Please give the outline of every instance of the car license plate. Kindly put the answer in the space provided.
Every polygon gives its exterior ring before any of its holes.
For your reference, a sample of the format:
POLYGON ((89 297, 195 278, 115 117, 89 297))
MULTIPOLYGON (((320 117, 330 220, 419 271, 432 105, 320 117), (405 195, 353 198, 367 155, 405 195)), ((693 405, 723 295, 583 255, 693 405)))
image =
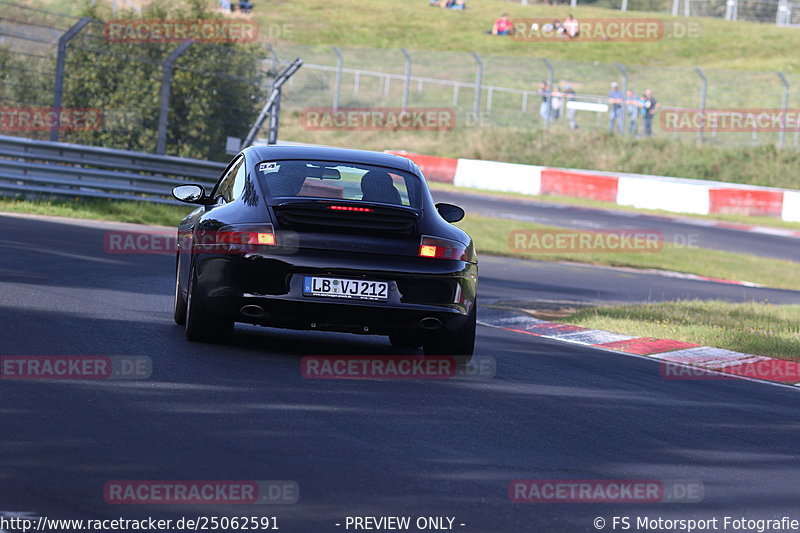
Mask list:
POLYGON ((303 295, 308 296, 316 296, 340 298, 383 301, 388 300, 389 282, 334 278, 310 276, 305 276, 304 281, 303 295))

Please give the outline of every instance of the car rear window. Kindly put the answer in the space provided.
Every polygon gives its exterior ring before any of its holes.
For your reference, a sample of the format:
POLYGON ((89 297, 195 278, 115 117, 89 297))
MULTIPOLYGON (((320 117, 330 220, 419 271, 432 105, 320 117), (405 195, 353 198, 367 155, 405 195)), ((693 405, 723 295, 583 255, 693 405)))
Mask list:
POLYGON ((270 198, 295 198, 302 197, 353 200, 406 206, 415 208, 420 206, 420 197, 421 183, 418 177, 410 173, 396 169, 351 163, 324 161, 314 161, 278 160, 261 162, 256 165, 257 174, 264 185, 270 198))

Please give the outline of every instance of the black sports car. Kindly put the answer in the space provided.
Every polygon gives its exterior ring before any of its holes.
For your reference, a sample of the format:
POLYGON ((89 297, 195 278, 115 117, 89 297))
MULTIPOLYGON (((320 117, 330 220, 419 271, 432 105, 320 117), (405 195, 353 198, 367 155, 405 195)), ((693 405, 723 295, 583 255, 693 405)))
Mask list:
POLYGON ((178 200, 199 205, 179 226, 174 311, 175 322, 184 326, 190 341, 219 341, 231 334, 235 321, 284 328, 326 330, 389 336, 393 345, 411 348, 423 347, 425 355, 451 355, 464 364, 473 354, 476 320, 477 256, 470 236, 450 223, 462 220, 465 211, 451 204, 434 204, 421 170, 411 160, 390 154, 334 148, 286 146, 258 146, 245 149, 227 167, 211 193, 194 184, 176 186, 172 192, 178 200))

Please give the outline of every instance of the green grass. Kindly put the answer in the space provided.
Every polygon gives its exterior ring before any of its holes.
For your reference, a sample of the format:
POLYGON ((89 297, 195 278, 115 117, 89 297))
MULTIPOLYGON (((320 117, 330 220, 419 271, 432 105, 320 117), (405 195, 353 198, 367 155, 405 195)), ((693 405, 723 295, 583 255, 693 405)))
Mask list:
POLYGON ((648 304, 636 304, 608 307, 586 308, 558 321, 587 327, 625 333, 626 335, 670 339, 727 349, 739 352, 800 361, 800 306, 767 305, 763 303, 732 303, 717 301, 690 300, 673 302, 648 304))
POLYGON ((0 212, 31 214, 123 222, 152 225, 177 226, 180 220, 191 211, 191 207, 174 206, 132 201, 114 201, 87 199, 39 201, 13 199, 0 197, 0 212))
POLYGON ((393 0, 376 0, 366 3, 359 0, 305 0, 301 2, 277 1, 258 4, 254 16, 262 25, 293 24, 295 29, 283 40, 303 44, 430 50, 429 54, 472 51, 484 54, 612 63, 619 61, 641 65, 666 66, 696 66, 757 70, 775 70, 800 71, 800 62, 796 53, 796 29, 744 22, 731 23, 721 19, 695 18, 690 20, 702 24, 702 36, 698 38, 666 38, 660 42, 642 43, 565 42, 549 43, 522 42, 483 34, 501 13, 508 12, 512 19, 539 17, 562 19, 571 12, 580 20, 592 18, 640 17, 656 18, 683 23, 686 19, 648 12, 629 12, 591 7, 548 6, 539 4, 525 6, 505 0, 473 0, 466 11, 461 12, 428 7, 426 1, 400 2, 393 0))
MULTIPOLYGON (((782 70, 789 74, 800 73, 800 60, 796 53, 797 40, 796 29, 742 21, 733 23, 717 18, 688 18, 701 26, 700 37, 669 36, 657 42, 523 42, 484 34, 501 13, 508 12, 512 19, 540 17, 562 19, 571 12, 579 19, 604 18, 660 18, 667 24, 684 24, 687 19, 664 14, 670 5, 656 6, 662 13, 651 11, 622 11, 597 7, 548 6, 536 3, 526 6, 506 0, 473 0, 465 12, 428 7, 426 1, 373 0, 367 3, 360 0, 304 0, 300 2, 270 0, 257 3, 252 16, 262 29, 261 33, 273 43, 288 45, 348 46, 370 48, 428 50, 415 59, 419 68, 434 68, 427 63, 434 57, 444 58, 451 53, 473 52, 527 59, 545 57, 556 60, 605 63, 611 66, 616 62, 656 67, 652 76, 670 78, 664 67, 671 66, 773 71, 782 70)), ((88 0, 77 2, 62 0, 21 0, 26 3, 75 14, 88 0)), ((109 17, 112 0, 105 0, 99 12, 109 17)), ((521 65, 517 62, 506 67, 508 73, 519 72, 521 65)), ((350 57, 351 65, 368 59, 366 54, 362 57, 350 57)), ((208 7, 216 10, 218 1, 206 0, 208 7)))
POLYGON ((788 222, 772 217, 723 214, 698 215, 694 214, 678 214, 662 210, 650 210, 621 205, 590 199, 545 195, 533 196, 520 193, 491 191, 483 189, 468 189, 440 182, 429 182, 429 187, 433 190, 438 190, 503 198, 527 198, 537 202, 577 206, 650 215, 676 216, 704 220, 714 220, 735 224, 754 225, 775 228, 795 230, 800 230, 800 222, 788 222))
POLYGON ((517 253, 513 251, 509 242, 509 236, 513 230, 548 230, 556 228, 531 223, 473 215, 469 215, 457 225, 473 236, 479 254, 510 256, 543 261, 568 261, 581 263, 647 269, 666 270, 761 284, 770 287, 794 290, 800 290, 800 269, 796 262, 700 248, 674 246, 666 243, 661 251, 632 253, 594 252, 576 252, 562 251, 551 253, 517 253))
MULTIPOLYGON (((669 37, 657 42, 568 42, 546 43, 523 42, 483 34, 501 13, 508 12, 512 19, 535 18, 562 19, 571 12, 579 19, 623 17, 659 18, 668 23, 683 23, 686 19, 663 14, 670 10, 671 2, 649 3, 647 11, 620 12, 617 8, 549 6, 536 3, 526 6, 506 0, 470 0, 468 10, 456 11, 428 7, 426 1, 374 0, 366 3, 360 0, 305 0, 298 2, 283 0, 265 0, 256 4, 253 15, 263 28, 262 33, 268 36, 272 27, 272 41, 287 44, 324 45, 421 50, 431 50, 428 55, 474 51, 483 54, 523 57, 548 57, 555 60, 596 61, 612 65, 617 61, 660 68, 667 66, 698 66, 750 70, 781 70, 800 73, 800 61, 796 53, 796 29, 741 21, 732 24, 719 18, 691 18, 702 26, 700 38, 669 37), (277 35, 274 28, 292 28, 277 35)), ((73 13, 80 13, 80 6, 90 0, 79 2, 63 0, 20 0, 26 3, 73 13)), ((111 0, 104 0, 101 14, 110 15, 111 0)), ((644 8, 643 2, 631 1, 631 9, 644 8)), ((206 0, 209 8, 217 8, 217 0, 206 0)), ((610 6, 611 2, 597 4, 610 6)))

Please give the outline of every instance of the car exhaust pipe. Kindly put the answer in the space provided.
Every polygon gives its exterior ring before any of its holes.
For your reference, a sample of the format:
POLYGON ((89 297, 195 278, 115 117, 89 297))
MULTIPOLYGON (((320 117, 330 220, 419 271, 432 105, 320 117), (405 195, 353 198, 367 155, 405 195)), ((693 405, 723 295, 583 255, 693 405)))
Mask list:
POLYGON ((240 309, 240 313, 245 316, 253 318, 260 318, 264 317, 265 313, 264 309, 257 305, 245 305, 240 309))
POLYGON ((442 328, 442 322, 438 318, 432 317, 427 317, 420 320, 419 323, 420 328, 428 330, 436 330, 442 328))

